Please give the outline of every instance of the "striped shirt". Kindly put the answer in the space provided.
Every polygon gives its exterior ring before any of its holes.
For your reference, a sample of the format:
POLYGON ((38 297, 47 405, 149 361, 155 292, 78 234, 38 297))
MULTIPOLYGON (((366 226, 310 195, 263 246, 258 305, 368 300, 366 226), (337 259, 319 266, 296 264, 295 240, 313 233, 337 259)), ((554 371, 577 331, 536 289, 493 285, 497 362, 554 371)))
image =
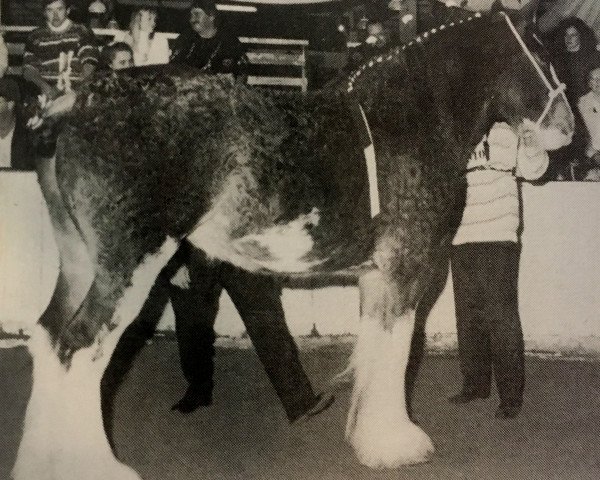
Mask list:
POLYGON ((478 242, 506 241, 517 242, 520 223, 520 202, 517 178, 532 180, 540 178, 547 168, 549 160, 547 154, 542 148, 526 147, 519 143, 518 136, 507 123, 496 123, 486 137, 478 144, 467 165, 467 197, 461 223, 453 241, 454 245, 478 242))
POLYGON ((48 83, 55 84, 59 90, 65 90, 67 83, 82 81, 82 68, 85 63, 98 63, 98 50, 94 36, 85 26, 69 22, 66 28, 58 30, 51 29, 47 26, 41 27, 31 32, 27 40, 22 64, 35 68, 48 83))

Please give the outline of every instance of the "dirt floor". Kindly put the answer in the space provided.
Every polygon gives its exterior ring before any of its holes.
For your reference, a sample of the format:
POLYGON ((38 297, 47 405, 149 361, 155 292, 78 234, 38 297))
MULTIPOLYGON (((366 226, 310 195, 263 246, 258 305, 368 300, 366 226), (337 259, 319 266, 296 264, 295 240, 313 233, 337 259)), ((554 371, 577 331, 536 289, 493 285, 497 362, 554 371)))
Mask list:
MULTIPOLYGON (((247 479, 282 480, 292 479, 413 480, 438 479, 579 480, 600 478, 600 363, 527 358, 526 400, 522 414, 515 420, 496 420, 493 415, 497 401, 496 397, 465 406, 450 405, 446 398, 455 392, 459 377, 457 359, 453 357, 425 356, 414 391, 413 417, 434 440, 437 450, 431 463, 389 471, 373 471, 358 465, 350 448, 342 441, 349 392, 341 393, 330 409, 307 423, 289 426, 253 350, 218 349, 215 398, 212 406, 187 416, 170 411, 170 407, 183 391, 184 383, 178 368, 176 343, 161 339, 143 349, 116 395, 114 403, 114 441, 120 458, 137 469, 145 480, 247 479)), ((30 386, 31 363, 24 347, 0 350, 0 479, 8 479, 20 436, 21 423, 30 386)), ((324 384, 331 375, 341 370, 350 351, 347 346, 325 347, 303 353, 303 361, 316 386, 324 384)))

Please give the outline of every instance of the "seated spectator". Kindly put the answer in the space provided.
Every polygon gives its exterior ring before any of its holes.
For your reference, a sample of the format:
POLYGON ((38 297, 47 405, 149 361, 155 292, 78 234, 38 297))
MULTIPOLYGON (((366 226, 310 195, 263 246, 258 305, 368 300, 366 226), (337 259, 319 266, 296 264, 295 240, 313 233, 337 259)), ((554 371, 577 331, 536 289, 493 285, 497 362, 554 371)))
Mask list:
POLYGON ((20 111, 21 96, 17 83, 13 79, 7 78, 0 78, 0 168, 9 168, 21 170, 31 170, 35 168, 35 158, 32 147, 28 141, 27 132, 20 111))
POLYGON ((132 11, 129 30, 116 35, 113 42, 126 42, 131 48, 133 52, 134 65, 139 66, 165 64, 169 62, 170 52, 168 40, 165 36, 155 32, 157 16, 156 10, 143 8, 132 11))
POLYGON ((101 63, 103 67, 115 70, 119 70, 129 68, 133 66, 133 52, 130 46, 123 42, 117 42, 103 48, 101 55, 101 63))
POLYGON ((184 64, 211 73, 231 73, 235 75, 241 73, 245 60, 244 51, 236 35, 228 35, 220 29, 216 6, 213 0, 195 0, 190 11, 189 24, 175 42, 171 59, 172 63, 184 64))
POLYGON ((539 27, 542 32, 548 32, 555 28, 560 21, 568 17, 578 17, 585 21, 594 31, 597 37, 600 38, 600 3, 596 0, 540 0, 538 12, 538 22, 539 27))
POLYGON ((85 26, 72 22, 68 17, 69 9, 65 0, 43 0, 46 25, 31 32, 27 40, 23 60, 23 77, 38 86, 43 93, 50 98, 54 98, 64 92, 68 92, 79 82, 93 73, 98 61, 98 51, 93 34, 85 26))
POLYGON ((389 48, 390 40, 390 35, 384 24, 378 20, 368 20, 366 28, 366 36, 359 48, 354 49, 350 54, 349 69, 353 70, 357 68, 363 63, 375 56, 384 52, 389 48))
MULTIPOLYGON (((552 61, 558 76, 566 84, 566 95, 571 105, 575 106, 581 96, 588 92, 588 73, 591 65, 599 61, 600 55, 596 48, 596 39, 592 30, 581 20, 577 18, 568 18, 560 23, 558 27, 553 32, 551 38, 555 47, 551 49, 552 61)), ((582 178, 582 172, 587 170, 585 152, 587 139, 582 117, 575 111, 575 133, 571 144, 551 153, 551 162, 546 179, 563 179, 578 180, 582 178)))
POLYGON ((378 50, 384 49, 388 43, 388 35, 384 28, 383 24, 378 21, 367 24, 367 37, 364 43, 369 47, 378 50))
POLYGON ((560 79, 565 83, 567 88, 566 93, 568 99, 574 106, 580 97, 588 91, 587 75, 589 70, 589 65, 596 61, 600 56, 597 47, 597 40, 593 31, 587 24, 578 18, 573 17, 563 20, 552 34, 554 49, 552 49, 553 63, 560 79))
POLYGON ((598 170, 600 166, 600 66, 592 69, 589 74, 589 85, 590 91, 579 99, 578 108, 586 128, 588 136, 588 142, 586 151, 586 155, 591 161, 594 167, 586 174, 585 180, 600 180, 598 177, 598 170))
POLYGON ((112 0, 92 0, 87 7, 88 21, 88 25, 90 29, 99 28, 111 28, 114 26, 113 13, 113 4, 112 0))

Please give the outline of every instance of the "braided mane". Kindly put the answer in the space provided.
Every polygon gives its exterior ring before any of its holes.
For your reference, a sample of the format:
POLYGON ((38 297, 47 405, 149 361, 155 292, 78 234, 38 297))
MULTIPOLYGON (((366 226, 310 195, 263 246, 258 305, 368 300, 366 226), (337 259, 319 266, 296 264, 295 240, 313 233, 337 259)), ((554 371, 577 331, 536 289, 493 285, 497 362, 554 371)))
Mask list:
POLYGON ((430 29, 417 36, 412 40, 405 44, 390 49, 387 53, 373 56, 359 67, 348 77, 347 88, 347 93, 352 93, 355 83, 362 73, 378 64, 392 61, 400 56, 400 52, 404 51, 414 46, 423 45, 435 35, 454 27, 473 20, 482 18, 482 14, 478 12, 473 15, 466 18, 450 22, 430 29))

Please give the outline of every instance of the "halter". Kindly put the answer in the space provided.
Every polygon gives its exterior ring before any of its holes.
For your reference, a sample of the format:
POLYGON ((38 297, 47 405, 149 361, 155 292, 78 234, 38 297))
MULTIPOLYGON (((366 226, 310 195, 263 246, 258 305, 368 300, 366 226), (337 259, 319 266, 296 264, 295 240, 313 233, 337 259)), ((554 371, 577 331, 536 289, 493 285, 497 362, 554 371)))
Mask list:
POLYGON ((555 88, 545 74, 518 32, 509 17, 505 12, 499 12, 504 16, 505 20, 523 51, 532 64, 535 70, 548 90, 548 96, 549 98, 541 114, 535 124, 536 127, 540 127, 542 122, 548 114, 555 100, 558 96, 562 96, 566 104, 569 105, 565 93, 566 85, 560 82, 552 65, 550 65, 550 71, 552 79, 557 86, 555 88))

